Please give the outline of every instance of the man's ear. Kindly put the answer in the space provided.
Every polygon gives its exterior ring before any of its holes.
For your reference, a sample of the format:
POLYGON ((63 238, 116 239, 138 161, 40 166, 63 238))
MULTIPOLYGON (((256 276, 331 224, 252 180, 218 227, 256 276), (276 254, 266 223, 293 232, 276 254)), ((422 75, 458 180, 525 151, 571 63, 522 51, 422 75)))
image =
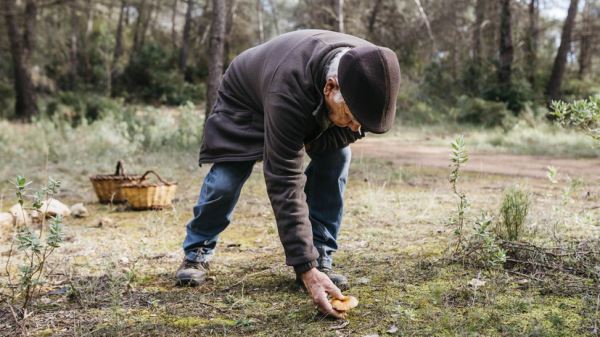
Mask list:
POLYGON ((323 91, 326 96, 330 95, 332 92, 333 91, 339 88, 339 86, 336 80, 332 78, 328 78, 325 84, 324 91, 323 91))

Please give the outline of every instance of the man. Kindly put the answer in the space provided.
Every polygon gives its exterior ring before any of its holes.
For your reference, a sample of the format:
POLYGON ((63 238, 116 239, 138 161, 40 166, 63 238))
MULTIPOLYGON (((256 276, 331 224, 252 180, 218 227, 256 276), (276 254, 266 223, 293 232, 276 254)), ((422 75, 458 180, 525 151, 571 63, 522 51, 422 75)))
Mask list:
POLYGON ((267 190, 276 219, 279 234, 286 256, 286 264, 294 267, 298 281, 302 283, 321 312, 336 317, 342 316, 329 305, 327 294, 336 298, 342 297, 340 290, 348 287, 347 278, 332 271, 332 253, 338 249, 336 240, 342 220, 343 198, 351 155, 349 144, 364 136, 363 132, 384 133, 390 129, 394 120, 400 73, 397 57, 390 49, 376 46, 362 39, 341 33, 319 30, 303 30, 284 34, 258 46, 245 51, 233 60, 224 75, 213 110, 206 121, 199 163, 214 163, 204 181, 192 220, 187 225, 187 234, 183 244, 185 257, 176 275, 179 285, 198 285, 204 281, 209 261, 214 252, 218 235, 228 226, 242 186, 251 173, 254 162, 262 160, 267 190), (312 160, 303 172, 303 160, 305 150, 312 160))

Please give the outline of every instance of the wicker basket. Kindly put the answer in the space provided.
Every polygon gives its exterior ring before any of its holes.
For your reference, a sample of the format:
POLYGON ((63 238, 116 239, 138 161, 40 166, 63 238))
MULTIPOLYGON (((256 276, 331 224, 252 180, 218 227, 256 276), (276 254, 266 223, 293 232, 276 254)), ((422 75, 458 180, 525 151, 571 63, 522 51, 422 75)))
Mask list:
POLYGON ((126 199, 122 193, 121 185, 139 180, 143 176, 139 175, 126 175, 124 169, 122 160, 119 160, 117 164, 115 174, 113 175, 99 175, 91 176, 90 179, 100 203, 106 204, 107 203, 112 203, 116 204, 121 203, 125 203, 126 199))
POLYGON ((162 209, 166 207, 170 207, 176 191, 177 186, 177 182, 168 182, 162 179, 156 172, 149 170, 137 181, 125 184, 122 187, 123 194, 131 208, 135 210, 162 209), (154 174, 161 183, 152 183, 143 181, 149 173, 154 174))

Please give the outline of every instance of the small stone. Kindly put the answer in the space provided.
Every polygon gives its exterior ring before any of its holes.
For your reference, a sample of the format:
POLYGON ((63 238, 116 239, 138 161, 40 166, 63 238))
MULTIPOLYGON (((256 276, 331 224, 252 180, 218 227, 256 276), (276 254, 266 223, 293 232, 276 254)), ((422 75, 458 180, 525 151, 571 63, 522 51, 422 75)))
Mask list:
POLYGON ((398 331, 398 327, 396 325, 392 325, 387 331, 388 333, 393 334, 397 332, 398 331))
POLYGON ((19 204, 15 204, 15 205, 11 207, 9 211, 13 216, 15 219, 15 225, 18 227, 31 225, 32 220, 30 216, 26 210, 19 204))
POLYGON ((120 263, 125 265, 129 264, 130 260, 126 257, 121 257, 119 260, 120 263))
POLYGON ((42 222, 42 213, 36 210, 32 210, 34 211, 31 211, 30 215, 33 223, 37 224, 41 224, 42 222))
POLYGON ((79 203, 72 205, 70 209, 72 215, 77 218, 81 218, 88 217, 89 215, 89 213, 87 209, 83 204, 84 203, 79 203))
POLYGON ((104 217, 100 219, 97 225, 97 227, 109 227, 114 225, 116 223, 111 218, 107 217, 104 217))
POLYGON ((365 285, 370 283, 370 279, 367 277, 361 277, 357 279, 356 278, 356 283, 361 285, 365 285))
POLYGON ((10 213, 6 212, 4 213, 0 213, 0 227, 9 227, 14 225, 15 223, 15 219, 13 215, 10 213))
POLYGON ((379 337, 379 335, 377 334, 373 334, 371 335, 366 335, 362 337, 379 337))
POLYGON ((477 278, 474 278, 470 281, 469 281, 468 285, 476 290, 486 284, 486 282, 477 278))
POLYGON ((40 210, 46 217, 53 217, 59 215, 63 217, 70 216, 71 212, 68 206, 57 200, 53 198, 50 198, 44 201, 40 210))

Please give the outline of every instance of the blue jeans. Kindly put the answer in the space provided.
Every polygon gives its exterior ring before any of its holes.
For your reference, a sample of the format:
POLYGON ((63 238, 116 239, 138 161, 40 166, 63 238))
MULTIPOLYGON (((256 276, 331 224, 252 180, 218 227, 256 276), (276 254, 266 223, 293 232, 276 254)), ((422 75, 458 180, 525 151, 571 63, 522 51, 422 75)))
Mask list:
MULTIPOLYGON (((183 246, 186 258, 192 261, 205 262, 210 260, 214 253, 219 234, 229 225, 243 185, 251 173, 255 161, 245 161, 241 162, 226 162, 213 164, 203 183, 197 203, 193 209, 194 218, 185 226, 187 231, 183 246)), ((311 161, 305 171, 307 178, 305 191, 313 235, 313 242, 320 255, 318 262, 320 267, 332 268, 332 253, 338 249, 337 238, 341 224, 343 213, 343 195, 345 190, 351 158, 351 149, 346 147, 311 156, 311 161)))

